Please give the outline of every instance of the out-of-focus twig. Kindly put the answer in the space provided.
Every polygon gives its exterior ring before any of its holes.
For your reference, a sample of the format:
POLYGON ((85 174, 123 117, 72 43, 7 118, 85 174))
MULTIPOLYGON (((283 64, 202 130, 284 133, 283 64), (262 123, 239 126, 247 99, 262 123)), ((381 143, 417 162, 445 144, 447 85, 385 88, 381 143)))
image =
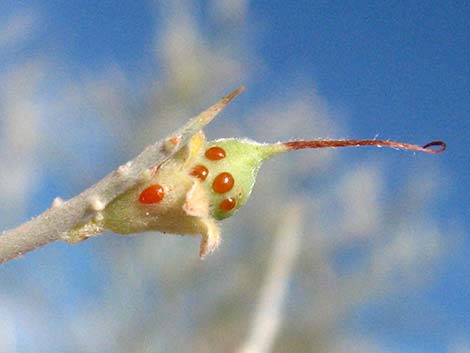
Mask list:
POLYGON ((302 227, 302 206, 298 203, 292 203, 286 209, 281 224, 278 229, 273 250, 270 259, 264 285, 259 296, 257 308, 253 322, 247 339, 242 346, 238 353, 266 353, 270 352, 282 321, 283 310, 283 304, 285 300, 289 278, 293 268, 299 249, 302 227))
POLYGON ((188 123, 165 139, 158 141, 144 149, 137 157, 116 169, 101 180, 75 197, 67 201, 55 200, 51 208, 30 221, 25 223, 14 229, 4 232, 0 236, 0 264, 54 241, 63 239, 69 230, 86 217, 91 217, 105 208, 107 204, 119 195, 136 185, 143 180, 150 169, 161 164, 188 143, 192 136, 204 127, 236 96, 244 90, 242 86, 200 114, 192 119, 188 123))

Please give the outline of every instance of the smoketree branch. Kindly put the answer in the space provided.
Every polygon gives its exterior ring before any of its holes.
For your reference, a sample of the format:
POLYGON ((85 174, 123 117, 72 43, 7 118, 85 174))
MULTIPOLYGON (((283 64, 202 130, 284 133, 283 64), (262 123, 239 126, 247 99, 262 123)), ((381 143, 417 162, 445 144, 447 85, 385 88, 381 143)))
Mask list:
POLYGON ((0 264, 55 241, 65 239, 69 230, 87 217, 91 217, 105 208, 107 204, 121 194, 148 178, 151 169, 163 163, 188 143, 191 137, 212 121, 219 112, 236 96, 245 88, 240 87, 200 114, 193 118, 182 127, 168 137, 145 148, 137 157, 116 169, 98 182, 75 197, 66 202, 56 199, 50 208, 40 215, 14 229, 3 232, 0 236, 0 264))
POLYGON ((283 318, 283 307, 287 295, 288 283, 300 249, 302 227, 303 225, 303 208, 300 202, 296 201, 291 204, 285 209, 281 223, 277 231, 274 247, 269 263, 263 286, 260 293, 257 306, 249 334, 238 353, 266 353, 271 352, 283 318))

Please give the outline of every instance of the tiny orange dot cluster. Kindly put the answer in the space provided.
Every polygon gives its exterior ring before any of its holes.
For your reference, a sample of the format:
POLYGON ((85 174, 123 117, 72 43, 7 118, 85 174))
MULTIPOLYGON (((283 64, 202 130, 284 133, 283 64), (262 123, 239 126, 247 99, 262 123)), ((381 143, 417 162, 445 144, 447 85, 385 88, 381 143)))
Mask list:
POLYGON ((205 180, 207 178, 208 174, 208 170, 205 166, 201 165, 197 165, 191 170, 190 175, 191 175, 201 180, 205 180))
POLYGON ((164 195, 164 190, 162 186, 158 184, 153 184, 142 191, 139 197, 139 201, 144 204, 154 204, 159 202, 163 200, 165 193, 164 195))
POLYGON ((205 156, 210 160, 219 160, 225 158, 226 154, 225 150, 223 148, 216 146, 214 146, 205 151, 205 156))
MULTIPOLYGON (((212 184, 213 191, 221 194, 230 191, 233 187, 235 182, 233 176, 227 172, 223 172, 216 176, 212 184)), ((218 146, 214 146, 206 150, 205 155, 206 158, 213 161, 217 161, 222 159, 226 157, 226 153, 224 149, 218 146)), ((209 172, 207 168, 203 165, 196 165, 191 169, 190 175, 198 178, 203 181, 208 177, 209 172)), ((219 205, 220 210, 227 212, 235 208, 237 202, 235 198, 229 197, 221 201, 219 205)))

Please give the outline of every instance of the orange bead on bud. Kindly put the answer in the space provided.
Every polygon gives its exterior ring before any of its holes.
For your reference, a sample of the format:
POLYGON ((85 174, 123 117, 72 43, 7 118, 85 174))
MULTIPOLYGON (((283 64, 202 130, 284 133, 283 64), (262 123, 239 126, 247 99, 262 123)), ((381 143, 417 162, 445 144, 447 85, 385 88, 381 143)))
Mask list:
POLYGON ((222 200, 219 206, 222 211, 227 212, 235 208, 236 204, 236 199, 231 197, 223 200, 222 200))
POLYGON ((226 153, 224 149, 220 147, 216 146, 209 148, 205 153, 206 158, 207 158, 210 160, 218 160, 222 159, 226 157, 226 153))
POLYGON ((203 181, 204 180, 207 178, 208 174, 209 173, 207 168, 205 166, 201 165, 195 165, 189 174, 203 181))
POLYGON ((162 186, 158 184, 155 184, 148 187, 142 191, 139 197, 139 199, 140 203, 147 204, 154 204, 159 202, 163 200, 164 196, 164 190, 162 186))
POLYGON ((235 182, 233 177, 230 173, 224 172, 216 176, 216 177, 213 182, 213 190, 217 193, 224 193, 229 191, 233 188, 234 182, 235 182))

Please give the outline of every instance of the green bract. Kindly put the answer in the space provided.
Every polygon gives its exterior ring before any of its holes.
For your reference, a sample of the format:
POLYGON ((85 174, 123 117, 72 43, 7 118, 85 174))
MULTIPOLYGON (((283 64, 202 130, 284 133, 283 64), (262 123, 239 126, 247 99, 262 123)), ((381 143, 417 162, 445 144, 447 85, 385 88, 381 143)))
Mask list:
POLYGON ((200 255, 203 256, 217 247, 219 243, 219 231, 215 221, 229 217, 238 209, 246 203, 254 185, 256 176, 262 162, 269 157, 287 150, 285 146, 278 144, 273 145, 261 144, 249 140, 227 139, 206 142, 202 133, 192 137, 192 141, 173 157, 154 170, 148 180, 122 194, 106 206, 99 216, 76 227, 68 238, 68 242, 78 242, 105 230, 124 235, 149 231, 179 234, 198 234, 202 236, 200 255), (143 192, 154 185, 160 185, 164 192, 163 198, 156 203, 143 203, 140 199, 143 192), (233 186, 226 192, 215 192, 214 182, 220 173, 229 173, 233 179, 233 186), (223 159, 215 160, 206 157, 205 153, 209 148, 217 146, 223 149, 226 155, 223 159), (208 172, 204 180, 194 175, 193 171, 196 166, 204 166, 208 172), (234 207, 224 211, 222 202, 227 199, 234 200, 234 207))

